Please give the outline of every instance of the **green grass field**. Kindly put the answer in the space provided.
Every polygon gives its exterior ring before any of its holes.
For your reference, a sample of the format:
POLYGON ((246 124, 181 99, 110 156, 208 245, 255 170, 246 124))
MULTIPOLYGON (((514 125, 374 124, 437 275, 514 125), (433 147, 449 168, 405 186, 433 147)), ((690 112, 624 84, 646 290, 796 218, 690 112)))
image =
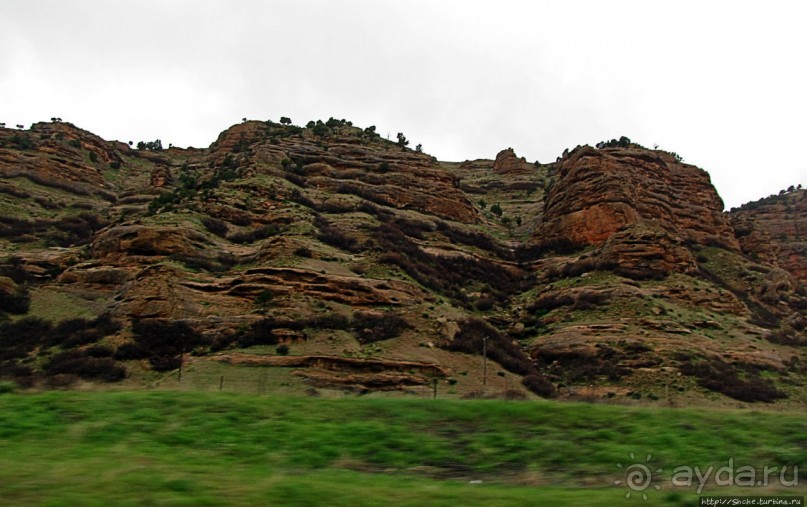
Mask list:
MULTIPOLYGON (((531 402, 279 397, 224 393, 174 392, 52 392, 0 395, 0 505, 346 505, 353 506, 400 505, 697 505, 697 485, 675 488, 669 480, 675 466, 721 467, 732 457, 735 466, 800 466, 807 464, 807 421, 802 414, 766 412, 639 408, 541 401, 531 402), (658 489, 648 488, 645 502, 638 491, 626 500, 627 487, 613 483, 625 479, 625 467, 644 462, 649 453, 658 489)), ((766 488, 705 488, 709 494, 804 494, 804 487, 785 487, 774 481, 766 488)))

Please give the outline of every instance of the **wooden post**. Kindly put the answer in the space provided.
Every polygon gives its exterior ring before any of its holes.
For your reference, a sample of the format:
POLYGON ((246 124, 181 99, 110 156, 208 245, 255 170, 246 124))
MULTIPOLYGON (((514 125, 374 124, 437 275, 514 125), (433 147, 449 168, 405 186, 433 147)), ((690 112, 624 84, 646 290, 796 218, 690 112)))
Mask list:
POLYGON ((485 386, 486 384, 486 377, 487 365, 486 367, 487 360, 486 345, 487 337, 483 337, 483 374, 482 385, 485 386))
POLYGON ((437 378, 434 378, 432 382, 433 382, 433 399, 435 399, 437 398, 438 380, 437 378))
POLYGON ((220 391, 222 391, 223 387, 224 377, 223 374, 220 378, 219 392, 220 391))

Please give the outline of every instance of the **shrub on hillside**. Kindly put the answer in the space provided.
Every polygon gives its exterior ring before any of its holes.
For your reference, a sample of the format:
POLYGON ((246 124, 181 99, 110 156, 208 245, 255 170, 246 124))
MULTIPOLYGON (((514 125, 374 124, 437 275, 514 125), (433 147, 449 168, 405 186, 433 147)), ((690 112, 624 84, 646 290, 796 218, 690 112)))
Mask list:
MULTIPOLYGON (((33 281, 35 278, 30 272, 25 269, 25 261, 21 258, 17 256, 10 256, 0 263, 0 276, 4 276, 9 278, 18 284, 21 284, 33 281)), ((0 218, 0 228, 2 227, 0 218)))
POLYGON ((126 369, 109 357, 93 357, 82 351, 71 350, 60 353, 50 359, 44 367, 44 372, 50 376, 61 375, 74 375, 82 378, 112 382, 121 380, 126 377, 126 369))
POLYGON ((799 333, 796 329, 788 327, 783 327, 773 331, 765 337, 770 342, 782 345, 797 347, 807 345, 807 339, 803 333, 799 333))
POLYGON ((351 326, 351 322, 349 318, 339 313, 328 313, 326 314, 313 316, 298 322, 304 327, 319 329, 347 330, 351 326))
POLYGON ((273 330, 282 326, 278 320, 273 317, 268 317, 255 322, 247 329, 243 330, 238 333, 235 339, 240 347, 248 347, 256 345, 278 345, 278 338, 274 335, 273 330))
POLYGON ((511 257, 510 252, 504 248, 499 246, 489 235, 476 231, 470 231, 454 227, 445 221, 437 221, 437 230, 453 243, 473 246, 483 250, 498 254, 504 257, 511 257))
POLYGON ((220 237, 226 237, 228 230, 227 223, 219 219, 213 217, 205 216, 201 220, 206 229, 213 234, 220 237))
POLYGON ((37 317, 27 317, 16 321, 0 323, 0 360, 4 360, 22 358, 42 344, 43 338, 51 331, 52 327, 50 322, 37 317))
POLYGON ((571 351, 556 351, 541 350, 537 358, 540 368, 552 375, 561 378, 570 383, 587 382, 593 382, 602 377, 610 381, 617 381, 628 371, 617 366, 620 354, 615 350, 607 346, 598 346, 598 351, 594 354, 571 351))
POLYGON ((135 343, 148 359, 152 367, 158 371, 165 371, 178 368, 181 363, 181 353, 192 351, 196 347, 207 344, 203 337, 194 331, 186 322, 166 319, 145 319, 134 322, 132 328, 135 338, 135 343))
POLYGON ((36 239, 34 235, 41 235, 50 242, 61 246, 82 245, 90 242, 98 230, 108 225, 108 221, 92 213, 82 212, 77 215, 68 216, 57 220, 41 219, 31 220, 0 216, 0 237, 6 237, 16 242, 30 242, 36 239))
POLYGON ((297 331, 301 331, 307 328, 318 329, 349 330, 352 326, 351 320, 345 316, 337 313, 328 313, 299 319, 284 319, 273 316, 268 316, 251 324, 248 328, 242 330, 233 337, 222 341, 218 346, 223 348, 227 344, 234 341, 241 347, 247 347, 257 345, 278 345, 278 339, 274 333, 274 329, 289 329, 297 331))
POLYGON ((358 341, 363 344, 390 339, 398 336, 404 331, 412 327, 403 317, 396 313, 388 312, 381 314, 366 312, 354 312, 351 324, 358 341))
POLYGON ((28 312, 30 305, 30 294, 26 285, 19 285, 14 288, 12 283, 12 287, 0 287, 0 313, 5 312, 13 314, 24 314, 28 312))
POLYGON ((500 264, 481 257, 449 256, 430 255, 397 228, 383 222, 376 231, 374 239, 380 253, 379 262, 396 265, 414 279, 426 287, 441 293, 466 306, 471 304, 463 290, 469 283, 480 282, 489 286, 491 296, 498 300, 502 300, 512 293, 518 291, 522 288, 524 277, 522 272, 505 268, 500 264))
POLYGON ((322 216, 315 216, 314 224, 319 230, 318 239, 324 243, 337 248, 351 252, 357 252, 361 249, 356 238, 347 235, 337 228, 322 216))
POLYGON ((483 320, 475 317, 471 317, 459 322, 460 330, 451 341, 442 343, 441 347, 449 350, 479 355, 483 354, 483 339, 487 338, 485 346, 488 358, 498 363, 508 371, 521 375, 533 374, 533 366, 519 345, 513 343, 506 335, 501 333, 495 328, 483 320))
POLYGON ((250 229, 246 231, 239 231, 234 233, 227 238, 230 242, 241 244, 250 244, 269 237, 275 236, 281 232, 281 229, 276 225, 272 224, 268 224, 255 229, 250 229))
POLYGON ((542 375, 537 373, 533 373, 523 377, 522 384, 535 394, 545 398, 551 398, 556 396, 557 392, 556 388, 549 379, 542 375))
POLYGON ((46 346, 60 345, 64 348, 70 348, 96 342, 107 336, 115 333, 121 329, 120 323, 111 319, 109 315, 105 314, 91 320, 82 318, 70 319, 58 323, 44 341, 46 346))
POLYGON ((787 397, 784 393, 778 390, 770 381, 759 376, 757 369, 749 365, 730 365, 717 358, 712 358, 693 362, 689 361, 682 364, 680 373, 696 377, 699 385, 707 389, 718 392, 740 401, 751 402, 771 402, 777 399, 787 397))
POLYGON ((494 308, 496 301, 491 295, 487 294, 482 294, 476 299, 475 306, 477 310, 484 312, 488 311, 494 308))
POLYGON ((292 172, 288 172, 284 174, 284 178, 288 181, 297 186, 302 188, 306 188, 306 178, 299 174, 292 172))

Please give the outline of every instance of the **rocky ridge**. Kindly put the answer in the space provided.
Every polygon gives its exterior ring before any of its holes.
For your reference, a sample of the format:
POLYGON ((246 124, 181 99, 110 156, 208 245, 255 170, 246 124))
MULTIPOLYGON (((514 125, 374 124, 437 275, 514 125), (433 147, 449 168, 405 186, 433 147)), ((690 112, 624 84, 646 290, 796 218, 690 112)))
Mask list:
MULTIPOLYGON (((433 378, 453 395, 479 395, 483 342, 492 366, 483 385, 489 390, 522 389, 543 396, 600 396, 606 399, 708 399, 712 391, 743 402, 801 403, 806 298, 805 191, 792 189, 778 199, 726 213, 707 173, 669 153, 626 143, 576 148, 551 164, 529 163, 507 148, 491 160, 444 163, 340 119, 300 126, 250 120, 226 129, 208 149, 132 149, 128 144, 105 141, 66 122, 38 123, 29 130, 0 129, 0 299, 7 320, 0 324, 1 374, 31 385, 74 379, 135 381, 150 372, 170 376, 189 353, 199 374, 228 357, 246 357, 265 368, 297 369, 289 384, 324 389, 431 391, 433 378), (25 330, 48 328, 54 338, 45 339, 25 330), (334 357, 326 363, 300 358, 334 357), (431 365, 405 370, 407 363, 431 365)), ((230 360, 233 376, 242 367, 230 360)))

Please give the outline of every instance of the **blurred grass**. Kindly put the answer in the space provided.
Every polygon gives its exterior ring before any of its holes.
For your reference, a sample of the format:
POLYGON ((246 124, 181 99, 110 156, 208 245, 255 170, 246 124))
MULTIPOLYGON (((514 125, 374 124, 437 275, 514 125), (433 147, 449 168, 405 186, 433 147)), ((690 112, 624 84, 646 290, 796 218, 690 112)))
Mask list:
MULTIPOLYGON (((802 469, 807 461, 807 422, 801 414, 622 407, 571 403, 381 399, 326 399, 195 392, 51 392, 31 395, 8 394, 0 396, 0 504, 17 505, 384 505, 613 505, 624 500, 625 489, 612 485, 622 477, 616 463, 629 464, 651 453, 653 466, 665 469, 666 478, 676 465, 723 466, 731 457, 738 466, 797 465, 802 469)), ((684 505, 692 496, 653 491, 656 505, 684 505)))

